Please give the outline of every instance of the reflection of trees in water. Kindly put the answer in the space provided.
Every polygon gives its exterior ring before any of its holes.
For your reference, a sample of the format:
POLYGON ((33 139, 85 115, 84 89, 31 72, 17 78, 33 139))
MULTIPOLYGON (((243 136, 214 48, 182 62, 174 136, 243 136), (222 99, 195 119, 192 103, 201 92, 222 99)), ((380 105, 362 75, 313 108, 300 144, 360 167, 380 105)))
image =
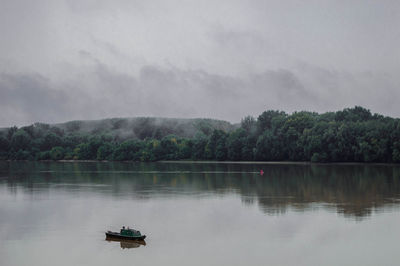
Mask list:
MULTIPOLYGON (((22 163, 15 162, 6 164, 11 178, 4 179, 12 190, 17 185, 22 185, 25 189, 33 193, 40 183, 41 189, 54 188, 54 184, 91 184, 85 190, 111 194, 116 197, 128 195, 135 198, 146 199, 156 196, 170 197, 197 195, 207 193, 219 194, 230 193, 240 193, 243 204, 254 204, 255 201, 266 214, 284 214, 289 208, 298 211, 305 211, 316 207, 316 203, 320 207, 333 210, 345 216, 362 218, 369 215, 373 211, 378 211, 385 207, 398 207, 400 195, 400 167, 387 165, 348 165, 270 164, 184 163, 22 163), (109 185, 108 190, 96 185, 109 185), (264 176, 257 174, 262 167, 264 176)), ((61 188, 68 189, 67 185, 61 188)), ((3 163, 0 168, 5 168, 3 163)))
POLYGON ((346 216, 363 217, 369 215, 372 210, 381 208, 385 206, 394 206, 396 201, 400 196, 400 179, 398 167, 383 166, 347 165, 338 166, 336 165, 314 165, 302 167, 289 167, 279 170, 272 168, 268 169, 267 179, 262 179, 261 184, 256 187, 260 189, 257 192, 258 201, 263 210, 269 213, 276 211, 280 213, 284 212, 288 207, 299 210, 303 210, 307 208, 312 208, 312 203, 323 203, 325 208, 336 208, 337 212, 346 216))

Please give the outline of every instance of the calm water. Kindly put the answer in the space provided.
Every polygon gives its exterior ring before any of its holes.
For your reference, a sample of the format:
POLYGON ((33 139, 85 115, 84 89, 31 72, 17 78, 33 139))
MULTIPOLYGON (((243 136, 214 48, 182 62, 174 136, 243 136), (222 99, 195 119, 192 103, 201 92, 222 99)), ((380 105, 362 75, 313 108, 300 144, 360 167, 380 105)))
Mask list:
POLYGON ((0 265, 234 265, 400 265, 399 241, 400 237, 400 167, 387 165, 327 165, 200 163, 56 163, 0 162, 0 265), (146 245, 105 241, 104 230, 118 230, 123 224, 137 228, 147 235, 146 245), (260 168, 264 170, 264 176, 259 175, 260 168))

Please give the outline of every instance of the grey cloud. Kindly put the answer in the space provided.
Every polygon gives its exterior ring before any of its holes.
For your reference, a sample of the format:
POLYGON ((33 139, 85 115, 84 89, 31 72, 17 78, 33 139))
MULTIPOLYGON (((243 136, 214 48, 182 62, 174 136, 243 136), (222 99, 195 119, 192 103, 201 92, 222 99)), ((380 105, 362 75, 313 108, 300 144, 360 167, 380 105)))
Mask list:
POLYGON ((56 122, 67 120, 127 116, 210 117, 236 122, 246 115, 257 115, 266 109, 326 111, 361 105, 387 115, 400 116, 396 101, 400 95, 399 55, 398 50, 400 42, 398 31, 400 6, 398 1, 386 0, 385 5, 373 0, 357 0, 340 4, 334 1, 321 1, 300 5, 295 0, 281 1, 277 0, 255 1, 234 0, 208 1, 177 1, 81 0, 39 0, 35 1, 3 0, 0 10, 0 93, 0 126, 21 125, 37 121, 56 122))
POLYGON ((396 72, 399 67, 399 53, 397 52, 400 41, 396 26, 400 23, 398 13, 400 7, 397 1, 386 0, 385 5, 371 0, 365 1, 357 0, 345 5, 331 1, 325 2, 315 1, 311 4, 297 5, 297 1, 280 1, 276 0, 258 1, 190 1, 136 1, 116 0, 111 2, 102 0, 62 1, 37 0, 34 4, 29 1, 17 1, 3 0, 0 12, 0 32, 3 38, 0 44, 0 59, 12 61, 25 70, 42 72, 52 71, 53 64, 67 60, 78 65, 82 63, 74 57, 76 52, 83 49, 94 53, 107 64, 114 63, 113 67, 121 71, 128 65, 122 57, 141 58, 135 63, 139 69, 145 64, 158 65, 168 62, 182 69, 205 69, 208 73, 235 75, 281 68, 288 69, 297 59, 327 68, 332 66, 341 71, 362 71, 367 70, 396 72))
POLYGON ((397 107, 396 100, 400 95, 400 81, 398 77, 388 73, 371 71, 365 72, 350 72, 327 69, 309 64, 302 63, 292 71, 301 78, 300 79, 304 86, 309 89, 310 95, 317 95, 319 100, 309 104, 314 107, 316 111, 321 111, 335 110, 356 105, 360 105, 370 109, 374 112, 377 112, 385 115, 400 116, 400 111, 397 107))
POLYGON ((256 75, 253 77, 254 86, 268 91, 275 91, 282 100, 286 97, 290 95, 293 97, 309 97, 307 92, 298 78, 290 71, 281 69, 276 71, 268 71, 264 73, 256 75))
POLYGON ((6 74, 2 73, 0 76, 0 101, 1 107, 0 114, 1 120, 5 125, 9 126, 14 124, 29 123, 36 121, 55 121, 66 118, 69 108, 65 91, 53 89, 49 80, 38 74, 6 74))
POLYGON ((317 67, 305 66, 292 70, 287 69, 271 70, 241 78, 223 75, 211 74, 203 70, 182 70, 176 67, 144 66, 137 75, 118 72, 100 62, 76 71, 66 71, 71 74, 64 80, 50 80, 38 74, 0 74, 1 126, 9 126, 15 123, 21 125, 38 121, 47 122, 59 122, 80 119, 95 119, 111 117, 158 116, 185 118, 194 117, 206 117, 224 119, 236 122, 247 115, 256 116, 266 109, 277 109, 289 111, 302 110, 322 111, 335 110, 358 104, 385 114, 389 111, 396 112, 396 98, 400 96, 396 88, 397 83, 393 77, 383 75, 362 73, 357 75, 326 70, 317 67))
POLYGON ((220 45, 226 49, 231 49, 237 51, 238 53, 242 53, 247 50, 252 50, 255 52, 259 53, 263 50, 272 48, 259 32, 254 31, 246 30, 248 31, 234 30, 224 29, 220 27, 216 27, 215 29, 211 31, 208 35, 220 45))

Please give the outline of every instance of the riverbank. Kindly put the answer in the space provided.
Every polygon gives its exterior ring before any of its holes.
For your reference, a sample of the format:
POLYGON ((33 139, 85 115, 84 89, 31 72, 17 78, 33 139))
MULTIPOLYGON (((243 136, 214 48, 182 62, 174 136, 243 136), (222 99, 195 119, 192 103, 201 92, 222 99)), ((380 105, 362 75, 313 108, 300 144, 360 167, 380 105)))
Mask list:
POLYGON ((49 162, 72 163, 167 163, 196 164, 242 164, 265 165, 381 165, 396 166, 400 166, 400 163, 389 163, 367 162, 326 162, 322 163, 318 162, 298 161, 223 161, 195 160, 173 160, 147 161, 131 161, 127 160, 123 161, 101 160, 0 160, 0 162, 49 162))

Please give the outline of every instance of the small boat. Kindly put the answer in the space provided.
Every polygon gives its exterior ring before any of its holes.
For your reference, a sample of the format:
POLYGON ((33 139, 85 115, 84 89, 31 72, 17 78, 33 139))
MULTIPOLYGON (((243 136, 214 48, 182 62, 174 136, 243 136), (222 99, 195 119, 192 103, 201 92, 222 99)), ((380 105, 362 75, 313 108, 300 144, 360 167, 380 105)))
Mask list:
POLYGON ((144 240, 146 237, 146 235, 141 235, 140 231, 134 230, 135 229, 125 228, 124 225, 120 231, 121 232, 116 232, 108 231, 105 233, 107 238, 121 239, 126 240, 144 240))

